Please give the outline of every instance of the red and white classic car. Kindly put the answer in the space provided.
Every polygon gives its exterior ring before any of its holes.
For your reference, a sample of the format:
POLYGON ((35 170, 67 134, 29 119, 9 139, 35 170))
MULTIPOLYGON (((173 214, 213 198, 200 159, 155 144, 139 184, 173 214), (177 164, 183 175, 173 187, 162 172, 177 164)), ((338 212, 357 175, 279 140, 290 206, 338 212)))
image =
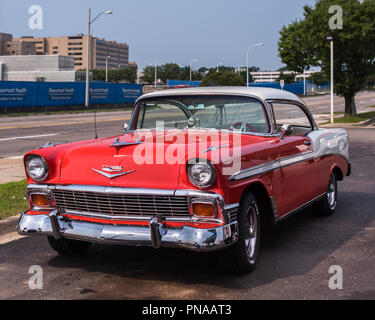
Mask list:
POLYGON ((174 247, 200 251, 222 250, 219 254, 231 269, 243 273, 251 271, 257 260, 262 224, 278 222, 311 204, 315 204, 315 213, 330 215, 335 211, 337 203, 337 181, 350 174, 349 148, 347 132, 342 129, 319 129, 306 105, 295 95, 286 91, 264 88, 226 87, 205 87, 167 90, 143 95, 136 102, 129 125, 125 124, 123 133, 113 137, 63 144, 47 144, 26 154, 24 160, 28 181, 27 192, 30 209, 22 214, 17 231, 24 235, 46 235, 52 248, 61 254, 80 253, 87 249, 92 242, 158 247, 174 247))

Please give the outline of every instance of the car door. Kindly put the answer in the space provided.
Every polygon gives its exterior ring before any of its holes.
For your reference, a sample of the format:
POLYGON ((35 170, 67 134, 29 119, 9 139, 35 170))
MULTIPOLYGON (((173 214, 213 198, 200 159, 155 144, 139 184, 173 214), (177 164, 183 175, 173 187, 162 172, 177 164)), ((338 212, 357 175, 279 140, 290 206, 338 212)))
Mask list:
POLYGON ((292 103, 272 102, 274 118, 278 131, 281 135, 281 127, 285 124, 291 125, 291 132, 279 137, 277 141, 280 164, 282 187, 282 207, 279 211, 279 215, 287 214, 309 202, 317 196, 315 160, 311 142, 307 135, 313 128, 313 124, 306 113, 299 105, 292 103))

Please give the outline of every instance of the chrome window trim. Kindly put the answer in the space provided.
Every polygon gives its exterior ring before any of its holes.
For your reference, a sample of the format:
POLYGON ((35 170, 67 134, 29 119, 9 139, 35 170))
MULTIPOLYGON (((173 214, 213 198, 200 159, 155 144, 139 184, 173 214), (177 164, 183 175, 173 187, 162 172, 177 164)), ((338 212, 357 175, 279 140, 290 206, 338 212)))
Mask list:
POLYGON ((258 133, 257 135, 273 136, 273 135, 277 134, 277 131, 275 132, 271 118, 270 106, 267 101, 255 95, 243 93, 216 92, 214 93, 204 93, 190 92, 178 93, 176 90, 176 93, 159 94, 156 96, 141 96, 136 100, 134 109, 129 124, 129 130, 135 131, 137 129, 134 129, 135 121, 133 118, 139 103, 143 102, 143 100, 155 99, 168 97, 187 96, 234 96, 252 98, 260 102, 265 111, 266 117, 266 122, 268 125, 270 132, 266 133, 258 133))
POLYGON ((315 120, 311 112, 305 104, 298 101, 285 99, 268 99, 266 101, 272 113, 272 120, 274 128, 274 129, 277 133, 277 124, 274 112, 273 103, 280 104, 290 104, 295 105, 301 108, 304 113, 305 113, 310 123, 312 131, 314 131, 318 130, 315 120))

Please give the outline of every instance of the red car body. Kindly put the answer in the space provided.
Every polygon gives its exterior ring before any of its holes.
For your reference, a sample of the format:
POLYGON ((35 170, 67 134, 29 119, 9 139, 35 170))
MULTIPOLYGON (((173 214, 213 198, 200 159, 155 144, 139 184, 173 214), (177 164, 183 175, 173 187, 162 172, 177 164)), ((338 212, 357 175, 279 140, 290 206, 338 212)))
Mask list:
MULTIPOLYGON (((350 174, 350 163, 348 155, 348 140, 345 130, 318 129, 308 109, 298 97, 286 92, 272 89, 228 88, 199 88, 195 89, 179 89, 149 94, 140 98, 139 101, 157 97, 170 97, 195 94, 202 95, 208 94, 248 96, 261 102, 264 107, 271 126, 275 126, 272 103, 290 103, 302 109, 311 123, 311 129, 304 135, 288 135, 283 132, 274 132, 270 134, 248 134, 220 129, 210 143, 211 147, 189 143, 189 135, 194 135, 205 141, 211 132, 201 129, 179 129, 153 130, 146 138, 138 139, 135 121, 131 122, 129 131, 122 135, 58 145, 50 144, 25 154, 25 167, 30 157, 38 156, 45 160, 48 167, 47 176, 41 181, 36 181, 31 178, 26 167, 30 209, 22 215, 18 229, 21 234, 44 234, 56 240, 65 238, 78 241, 105 242, 132 245, 172 246, 202 251, 229 248, 241 240, 240 214, 245 195, 250 192, 257 200, 259 212, 275 223, 310 204, 326 198, 332 172, 338 181, 350 174), (193 157, 205 158, 209 162, 225 147, 230 155, 235 147, 240 149, 240 169, 229 175, 222 174, 226 166, 225 155, 213 167, 217 178, 207 189, 194 185, 189 177, 187 163, 193 157), (154 160, 176 141, 180 141, 180 145, 185 151, 177 163, 155 163, 138 165, 135 152, 141 143, 144 148, 150 146, 154 160), (193 211, 193 202, 209 202, 215 207, 216 217, 196 217, 193 211), (32 194, 43 194, 48 197, 49 205, 36 205, 33 201, 32 194), (173 211, 183 207, 190 212, 179 215, 165 214, 162 205, 173 207, 173 211), (130 206, 130 214, 126 213, 126 204, 116 211, 119 201, 128 201, 132 206, 137 199, 140 210, 135 214, 135 207, 130 206), (106 237, 103 226, 110 228, 106 237), (241 136, 240 143, 235 143, 237 135, 241 136), (229 141, 227 146, 220 145, 221 141, 229 141), (95 232, 88 231, 95 225, 95 232), (181 198, 188 200, 183 205, 181 198), (103 201, 109 209, 104 209, 103 201), (90 212, 90 208, 94 208, 96 212, 90 212), (164 141, 162 146, 157 141, 164 141)), ((133 118, 140 112, 135 108, 133 118)))

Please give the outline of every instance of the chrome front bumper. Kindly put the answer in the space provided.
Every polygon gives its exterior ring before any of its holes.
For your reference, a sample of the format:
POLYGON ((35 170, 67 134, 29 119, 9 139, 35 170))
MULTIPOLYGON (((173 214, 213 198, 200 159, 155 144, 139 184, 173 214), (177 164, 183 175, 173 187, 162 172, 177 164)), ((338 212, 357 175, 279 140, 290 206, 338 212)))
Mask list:
POLYGON ((37 215, 29 215, 22 212, 17 229, 19 234, 24 235, 30 235, 35 234, 52 236, 57 239, 62 238, 73 239, 99 243, 118 244, 138 246, 151 246, 155 248, 164 247, 174 247, 187 249, 195 251, 208 251, 217 250, 231 245, 238 240, 238 222, 235 221, 219 227, 207 229, 202 229, 188 226, 176 227, 168 227, 163 223, 163 219, 159 216, 155 216, 150 219, 148 226, 119 225, 94 223, 76 220, 70 220, 59 214, 58 210, 54 210, 48 215, 43 214, 37 215))

